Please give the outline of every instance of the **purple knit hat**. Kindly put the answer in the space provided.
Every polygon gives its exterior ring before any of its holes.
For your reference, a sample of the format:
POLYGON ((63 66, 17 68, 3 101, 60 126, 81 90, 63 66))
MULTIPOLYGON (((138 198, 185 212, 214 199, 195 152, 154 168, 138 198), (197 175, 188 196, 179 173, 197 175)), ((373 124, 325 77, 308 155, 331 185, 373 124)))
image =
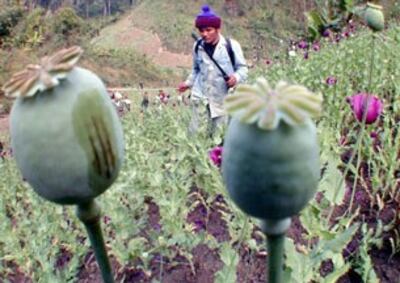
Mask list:
POLYGON ((202 6, 202 12, 196 16, 195 24, 196 28, 202 28, 211 27, 219 29, 221 26, 221 19, 218 15, 213 12, 211 8, 207 5, 203 5, 205 6, 202 6))

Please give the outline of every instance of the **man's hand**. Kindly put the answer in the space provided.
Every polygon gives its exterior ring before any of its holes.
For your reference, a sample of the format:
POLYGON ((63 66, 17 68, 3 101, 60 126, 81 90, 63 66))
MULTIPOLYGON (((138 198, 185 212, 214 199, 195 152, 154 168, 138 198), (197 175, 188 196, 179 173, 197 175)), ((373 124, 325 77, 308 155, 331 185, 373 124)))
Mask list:
POLYGON ((189 86, 184 83, 186 82, 181 82, 178 86, 177 91, 183 93, 181 92, 185 92, 188 88, 189 90, 189 86))
POLYGON ((237 80, 235 76, 234 75, 230 75, 228 79, 227 78, 226 83, 229 88, 233 87, 237 84, 237 80))

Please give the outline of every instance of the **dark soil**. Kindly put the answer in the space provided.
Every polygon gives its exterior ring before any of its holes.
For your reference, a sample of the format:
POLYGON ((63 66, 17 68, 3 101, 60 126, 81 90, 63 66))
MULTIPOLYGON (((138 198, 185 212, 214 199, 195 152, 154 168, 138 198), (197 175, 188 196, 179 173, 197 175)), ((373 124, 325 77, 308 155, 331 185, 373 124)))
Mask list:
POLYGON ((222 195, 218 195, 209 203, 206 201, 208 196, 205 192, 196 188, 193 188, 190 193, 192 197, 189 200, 191 203, 197 200, 202 200, 188 215, 187 219, 188 223, 193 224, 196 232, 207 231, 211 235, 219 242, 228 241, 231 239, 229 234, 228 227, 226 221, 222 217, 222 211, 227 211, 226 207, 226 203, 222 195))
MULTIPOLYGON (((149 283, 157 280, 166 283, 213 283, 217 272, 223 268, 223 263, 219 255, 218 249, 213 249, 204 244, 199 244, 190 251, 191 259, 181 254, 176 246, 169 248, 174 252, 172 257, 163 256, 159 254, 152 254, 148 268, 144 270, 140 259, 125 266, 117 261, 110 250, 112 266, 117 282, 138 282, 149 283)), ((193 224, 196 232, 206 232, 215 238, 219 243, 231 241, 226 221, 222 216, 222 212, 228 212, 224 198, 220 195, 210 198, 203 190, 193 187, 190 193, 188 204, 200 199, 197 205, 193 207, 187 216, 187 222, 193 224)), ((239 255, 239 262, 237 266, 237 282, 244 283, 265 283, 267 253, 264 248, 255 251, 242 243, 234 243, 239 255)), ((375 271, 382 283, 398 283, 400 276, 400 253, 393 254, 389 239, 392 235, 383 233, 384 245, 380 248, 374 247, 370 252, 375 271)), ((377 216, 385 225, 393 220, 399 208, 396 201, 387 202, 386 207, 377 214, 370 207, 370 196, 364 188, 358 187, 356 191, 356 201, 361 212, 358 217, 363 217, 363 221, 375 228, 377 216)), ((100 273, 93 252, 89 251, 83 259, 76 276, 78 283, 93 283, 102 282, 100 273)), ((147 237, 146 231, 160 232, 162 228, 160 222, 160 213, 157 204, 149 197, 144 200, 147 207, 148 220, 146 227, 141 231, 142 236, 147 237)), ((2 261, 7 268, 7 272, 0 275, 0 282, 5 279, 13 283, 31 283, 32 280, 29 275, 23 273, 15 263, 8 261, 2 261)), ((297 244, 306 245, 305 236, 307 232, 303 227, 298 217, 294 217, 290 228, 287 234, 297 244)), ((67 266, 72 256, 71 252, 65 247, 61 245, 54 269, 61 270, 67 266)), ((359 231, 343 253, 349 260, 357 250, 362 235, 359 231)), ((359 283, 363 280, 354 270, 350 270, 347 274, 340 279, 338 283, 359 283)), ((335 210, 333 219, 338 218, 345 212, 348 206, 351 192, 347 191, 342 205, 338 206, 335 210)), ((332 262, 328 260, 323 263, 320 268, 321 275, 325 276, 334 270, 332 262)), ((256 242, 261 244, 264 238, 259 234, 260 228, 254 225, 252 234, 256 242)), ((105 216, 102 220, 106 225, 109 219, 105 216)))
POLYGON ((399 282, 400 278, 400 253, 392 254, 393 252, 389 242, 386 241, 382 249, 375 247, 370 251, 370 255, 374 263, 374 267, 375 271, 380 279, 382 283, 386 283, 399 282))
POLYGON ((237 269, 237 282, 266 282, 266 265, 267 253, 265 250, 257 251, 252 250, 242 244, 239 249, 239 256, 240 260, 237 269))

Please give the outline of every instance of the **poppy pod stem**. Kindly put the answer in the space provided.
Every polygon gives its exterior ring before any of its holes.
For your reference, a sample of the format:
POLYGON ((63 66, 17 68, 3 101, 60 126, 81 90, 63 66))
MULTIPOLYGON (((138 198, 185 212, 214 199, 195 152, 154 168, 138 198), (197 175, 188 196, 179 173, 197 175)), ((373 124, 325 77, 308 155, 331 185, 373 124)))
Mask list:
POLYGON ((375 50, 376 33, 372 33, 371 47, 370 68, 368 82, 368 88, 367 97, 364 101, 363 106, 362 124, 361 131, 359 136, 360 142, 357 147, 353 154, 357 153, 357 162, 356 166, 357 170, 353 183, 348 212, 351 213, 354 205, 354 199, 356 190, 356 186, 358 178, 358 168, 360 168, 361 162, 361 150, 362 146, 361 142, 364 137, 365 130, 366 126, 366 122, 370 105, 373 97, 371 88, 373 75, 375 55, 375 50))
POLYGON ((363 111, 362 122, 364 126, 366 123, 369 106, 372 100, 372 95, 369 93, 373 91, 371 90, 373 74, 374 67, 375 53, 375 48, 376 34, 374 33, 372 34, 371 47, 370 67, 368 81, 368 92, 367 99, 364 100, 363 107, 363 111))
POLYGON ((92 246, 94 250, 95 256, 101 272, 104 283, 115 283, 113 276, 112 270, 109 259, 107 254, 103 237, 100 224, 100 209, 95 200, 91 200, 90 202, 78 204, 77 209, 77 216, 84 224, 86 229, 92 246))
POLYGON ((368 90, 371 91, 372 79, 374 66, 375 54, 375 45, 377 34, 375 33, 372 34, 371 43, 371 51, 370 64, 370 68, 368 82, 368 90))
MULTIPOLYGON (((361 127, 354 149, 355 149, 352 153, 343 174, 343 177, 340 182, 339 182, 334 194, 336 198, 338 193, 338 189, 343 183, 348 173, 353 162, 357 155, 356 166, 357 170, 356 171, 353 183, 352 188, 349 205, 347 209, 346 213, 350 213, 353 209, 356 186, 358 179, 358 168, 360 167, 361 161, 360 154, 361 156, 362 141, 364 137, 366 128, 366 123, 368 115, 368 111, 371 103, 373 101, 373 97, 371 88, 373 75, 375 56, 375 43, 377 35, 378 34, 374 33, 372 35, 370 48, 371 52, 370 59, 370 67, 368 80, 367 97, 363 100, 362 111, 362 116, 360 121, 361 127)), ((333 213, 335 207, 333 205, 327 217, 327 221, 328 225, 331 220, 333 213)))
POLYGON ((282 220, 263 220, 262 225, 262 229, 266 236, 267 242, 268 259, 267 272, 267 283, 283 283, 283 274, 284 252, 285 233, 289 227, 291 222, 290 218, 286 218, 282 220))

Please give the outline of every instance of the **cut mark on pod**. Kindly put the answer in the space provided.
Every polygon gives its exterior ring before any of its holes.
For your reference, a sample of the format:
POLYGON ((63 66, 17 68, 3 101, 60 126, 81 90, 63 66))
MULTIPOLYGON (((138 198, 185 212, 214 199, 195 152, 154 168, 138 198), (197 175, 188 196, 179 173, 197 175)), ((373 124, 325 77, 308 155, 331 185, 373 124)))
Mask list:
POLYGON ((89 132, 88 138, 90 143, 90 144, 94 157, 94 159, 92 163, 96 172, 100 175, 102 175, 102 167, 100 159, 100 155, 96 147, 95 140, 95 138, 90 134, 90 130, 89 132))
POLYGON ((115 176, 119 161, 117 148, 112 120, 113 120, 111 113, 112 108, 107 106, 96 89, 83 92, 79 95, 73 111, 73 120, 75 135, 83 151, 87 158, 88 165, 89 183, 94 190, 100 189, 109 184, 115 176))
MULTIPOLYGON (((104 167, 105 171, 104 172, 106 179, 111 179, 113 170, 115 169, 115 155, 112 149, 111 143, 109 138, 109 134, 102 118, 98 119, 92 116, 91 121, 94 128, 96 137, 99 142, 100 148, 98 152, 96 146, 92 147, 95 153, 99 155, 99 162, 104 163, 104 167), (100 161, 100 157, 101 159, 103 161, 100 161)), ((101 173, 104 170, 100 170, 101 173)))

